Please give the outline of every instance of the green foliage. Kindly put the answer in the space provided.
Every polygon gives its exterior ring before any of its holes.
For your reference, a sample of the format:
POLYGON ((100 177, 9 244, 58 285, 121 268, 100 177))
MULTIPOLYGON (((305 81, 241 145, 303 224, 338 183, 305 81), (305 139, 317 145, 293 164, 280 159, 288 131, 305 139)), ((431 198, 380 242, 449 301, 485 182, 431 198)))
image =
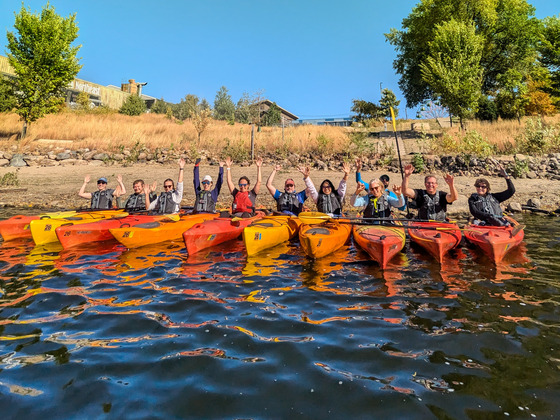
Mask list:
POLYGON ((10 112, 16 107, 17 103, 14 88, 13 81, 6 77, 0 75, 0 112, 10 112))
POLYGON ((139 96, 135 95, 130 95, 123 104, 119 110, 119 113, 126 115, 133 116, 138 116, 146 112, 146 105, 144 101, 139 96))
POLYGON ((558 98, 560 95, 560 15, 548 17, 543 20, 543 26, 541 32, 540 44, 539 45, 540 61, 545 67, 549 69, 551 73, 552 85, 549 92, 558 98))
POLYGON ((363 122, 366 120, 375 120, 377 121, 382 119, 384 115, 384 110, 378 105, 374 103, 358 99, 352 101, 351 113, 353 112, 352 118, 358 122, 363 122))
POLYGON ((420 173, 424 171, 425 167, 425 163, 424 159, 422 155, 416 152, 413 156, 411 161, 416 171, 420 173))
POLYGON ((263 126, 270 126, 277 125, 281 123, 281 111, 280 109, 275 102, 273 102, 269 109, 265 112, 263 116, 261 121, 263 126))
POLYGON ((0 177, 0 186, 17 186, 19 185, 19 181, 18 177, 17 170, 14 172, 9 172, 0 177))
POLYGON ((78 28, 75 22, 75 15, 63 18, 55 13, 55 9, 47 3, 40 14, 34 14, 23 6, 16 16, 14 26, 16 32, 7 32, 8 44, 8 60, 17 77, 14 82, 17 101, 16 111, 24 121, 23 138, 28 124, 35 121, 48 113, 57 112, 64 101, 65 88, 77 74, 81 67, 76 56, 80 46, 71 47, 78 34, 78 28))
POLYGON ((483 39, 481 35, 476 35, 474 24, 466 24, 453 19, 437 26, 434 38, 429 44, 431 52, 420 66, 422 77, 437 97, 441 98, 441 103, 448 108, 450 113, 459 117, 462 125, 464 119, 470 117, 477 108, 481 90, 482 70, 480 63, 482 53, 483 39))
POLYGON ((447 108, 440 103, 439 99, 434 101, 430 100, 423 103, 419 109, 417 113, 417 119, 431 119, 444 118, 449 116, 447 108))
POLYGON ((350 143, 350 147, 348 151, 349 154, 360 156, 368 152, 371 147, 369 139, 367 133, 363 132, 350 132, 349 135, 350 143))
POLYGON ((476 118, 482 121, 490 121, 492 122, 498 120, 498 112, 497 107, 495 101, 488 97, 483 94, 479 99, 478 106, 478 110, 476 113, 476 118))
POLYGON ((235 113, 235 106, 228 92, 228 89, 223 85, 216 94, 214 102, 214 118, 218 120, 229 120, 234 119, 235 113))
POLYGON ((199 98, 195 95, 191 94, 187 94, 179 103, 172 106, 173 116, 179 120, 185 120, 192 117, 200 108, 199 98))
POLYGON ((476 156, 480 158, 485 158, 491 156, 495 151, 494 146, 488 142, 488 140, 484 138, 475 130, 468 130, 459 142, 460 152, 466 155, 472 156, 476 156))
POLYGON ((259 113, 258 100, 256 95, 252 97, 248 92, 244 92, 238 102, 236 106, 235 113, 235 120, 240 123, 246 124, 257 123, 259 119, 259 113))
POLYGON ((231 157, 233 161, 240 162, 248 160, 250 157, 250 150, 243 146, 242 142, 235 142, 237 143, 232 142, 229 138, 225 138, 226 144, 223 150, 222 156, 227 156, 231 157))
POLYGON ((80 92, 78 95, 76 102, 78 106, 78 109, 84 111, 90 110, 90 106, 91 102, 90 103, 89 95, 85 92, 80 92))
POLYGON ((520 178, 527 173, 528 173, 529 169, 528 162, 525 160, 521 160, 514 157, 514 163, 510 164, 507 170, 511 174, 516 178, 520 178))
POLYGON ((560 126, 549 126, 545 124, 541 118, 533 118, 527 120, 525 127, 524 133, 516 139, 519 151, 523 153, 532 154, 541 154, 560 151, 560 126))
POLYGON ((166 103, 162 97, 161 99, 157 100, 154 104, 151 109, 151 112, 157 114, 166 114, 170 105, 166 103))
POLYGON ((382 110, 384 118, 391 118, 390 108, 392 107, 395 115, 395 119, 398 118, 399 111, 398 106, 400 105, 400 101, 396 99, 396 95, 394 94, 392 90, 386 88, 382 90, 382 96, 379 102, 379 106, 382 110))
POLYGON ((503 88, 498 93, 496 97, 496 103, 500 117, 504 119, 520 119, 525 113, 525 108, 529 101, 527 95, 528 89, 526 84, 524 75, 520 72, 514 69, 510 69, 498 77, 498 78, 503 88))
POLYGON ((328 154, 332 151, 332 148, 333 140, 323 134, 321 134, 316 137, 317 147, 317 153, 320 155, 324 156, 328 154))
POLYGON ((197 132, 197 138, 199 142, 202 134, 206 129, 211 120, 211 116, 212 112, 208 109, 196 109, 192 115, 191 121, 194 127, 197 132))

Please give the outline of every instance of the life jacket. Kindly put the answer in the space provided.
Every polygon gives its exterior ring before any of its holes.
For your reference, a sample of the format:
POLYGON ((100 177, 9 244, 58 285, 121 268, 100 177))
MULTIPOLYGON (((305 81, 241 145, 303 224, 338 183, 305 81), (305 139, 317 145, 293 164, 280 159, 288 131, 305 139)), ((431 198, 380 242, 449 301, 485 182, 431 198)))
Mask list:
POLYGON ((144 210, 146 207, 145 198, 145 194, 141 193, 135 194, 137 193, 130 195, 125 204, 125 209, 132 210, 139 210, 137 209, 144 210))
POLYGON ((96 191, 92 193, 91 202, 91 209, 111 209, 112 207, 113 189, 107 189, 103 191, 96 191))
POLYGON ((277 201, 277 210, 280 212, 290 212, 294 214, 299 214, 303 208, 303 204, 299 200, 298 194, 294 192, 295 193, 290 193, 282 192, 279 197, 277 201))
POLYGON ((497 218, 503 217, 503 212, 500 205, 498 201, 492 194, 488 194, 485 196, 481 196, 477 193, 473 193, 472 196, 475 200, 472 204, 478 211, 491 215, 497 218))
POLYGON ((423 198, 423 203, 418 209, 418 218, 428 220, 446 221, 446 214, 441 205, 440 204, 440 195, 438 190, 432 198, 425 190, 419 190, 423 198))
POLYGON ((216 204, 212 197, 211 191, 202 190, 198 192, 196 198, 194 211, 198 213, 199 212, 214 213, 216 204))
POLYGON ((334 214, 341 214, 342 210, 342 206, 337 196, 332 192, 329 194, 319 194, 317 202, 317 208, 319 212, 334 214))
POLYGON ((388 218, 391 216, 391 212, 390 205, 385 195, 382 195, 378 198, 372 195, 368 195, 368 203, 364 211, 363 216, 365 218, 388 218))
POLYGON ((159 214, 170 214, 176 212, 176 204, 173 200, 173 191, 167 191, 163 192, 159 195, 158 204, 155 211, 159 214))
POLYGON ((232 204, 232 213, 242 213, 246 212, 251 214, 254 212, 255 204, 251 198, 249 191, 241 192, 237 191, 232 204))

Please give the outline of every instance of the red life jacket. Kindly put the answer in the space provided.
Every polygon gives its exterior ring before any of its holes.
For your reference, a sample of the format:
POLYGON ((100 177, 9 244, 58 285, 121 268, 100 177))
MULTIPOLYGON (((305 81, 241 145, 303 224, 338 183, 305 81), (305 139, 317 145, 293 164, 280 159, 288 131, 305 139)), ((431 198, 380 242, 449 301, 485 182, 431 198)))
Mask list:
POLYGON ((254 204, 250 197, 249 192, 247 191, 245 192, 237 192, 234 198, 232 206, 232 213, 238 213, 243 212, 254 213, 254 204))

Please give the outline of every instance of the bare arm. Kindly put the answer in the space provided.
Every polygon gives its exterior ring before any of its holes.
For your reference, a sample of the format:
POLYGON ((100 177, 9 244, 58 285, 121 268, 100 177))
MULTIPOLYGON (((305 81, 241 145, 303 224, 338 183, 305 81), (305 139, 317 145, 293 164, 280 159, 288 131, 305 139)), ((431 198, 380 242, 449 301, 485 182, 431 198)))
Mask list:
POLYGON ((78 194, 80 197, 88 199, 91 199, 92 195, 91 193, 86 193, 85 190, 90 180, 90 176, 89 174, 85 176, 83 185, 82 186, 78 194))
POLYGON ((273 169, 267 180, 266 186, 269 192, 273 197, 276 193, 277 189, 273 186, 273 182, 276 172, 280 170, 281 169, 281 165, 276 165, 273 169))
POLYGON ((231 174, 231 169, 230 171, 233 162, 231 158, 227 157, 225 160, 226 168, 226 179, 228 187, 230 191, 232 194, 235 188, 235 187, 232 181, 231 174))
POLYGON ((257 180, 253 189, 254 193, 258 195, 259 194, 260 186, 262 182, 262 165, 263 161, 261 157, 258 157, 255 162, 257 166, 257 180))
POLYGON ((178 183, 183 183, 184 173, 185 160, 182 157, 179 162, 179 168, 180 166, 179 172, 178 183))
POLYGON ((122 175, 118 174, 117 177, 118 184, 113 194, 116 197, 126 194, 126 189, 123 183, 122 175))
POLYGON ((401 186, 403 194, 408 197, 414 199, 416 198, 416 194, 414 190, 408 187, 408 183, 410 175, 414 172, 414 168, 412 164, 409 164, 405 166, 404 171, 404 175, 401 186))
POLYGON ((446 194, 446 199, 448 203, 452 203, 458 199, 458 193, 455 186, 454 185, 454 178, 451 174, 446 174, 444 177, 445 182, 446 182, 450 189, 450 193, 446 194))

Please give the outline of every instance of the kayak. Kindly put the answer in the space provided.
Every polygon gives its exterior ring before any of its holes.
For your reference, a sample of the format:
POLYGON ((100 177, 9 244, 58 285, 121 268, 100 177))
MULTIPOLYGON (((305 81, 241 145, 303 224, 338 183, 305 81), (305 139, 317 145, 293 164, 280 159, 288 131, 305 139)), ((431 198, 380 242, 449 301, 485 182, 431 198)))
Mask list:
MULTIPOLYGON (((308 257, 313 258, 321 258, 339 249, 346 243, 350 236, 353 226, 349 223, 340 223, 334 219, 330 219, 333 221, 328 221, 323 223, 314 225, 302 224, 299 231, 299 238, 301 246, 308 257)), ((348 222, 344 219, 341 219, 340 222, 348 222)))
POLYGON ((465 236, 467 240, 478 247, 496 263, 501 262, 506 254, 515 247, 520 244, 524 237, 524 232, 522 228, 517 230, 514 228, 520 224, 509 217, 508 219, 513 226, 483 226, 470 224, 465 231, 465 236))
POLYGON ((248 256, 252 256, 266 249, 268 249, 292 239, 298 232, 301 222, 298 217, 286 215, 276 215, 272 216, 267 216, 254 222, 243 230, 243 239, 248 256))
POLYGON ((208 213, 203 213, 199 214, 190 214, 181 216, 179 220, 163 219, 162 220, 143 223, 128 227, 123 227, 108 229, 114 238, 128 248, 134 248, 166 241, 172 241, 181 240, 184 232, 196 224, 208 220, 217 218, 220 214, 208 213))
POLYGON ((460 244, 462 237, 461 231, 457 225, 453 223, 441 222, 413 222, 409 224, 408 232, 411 240, 421 246, 425 249, 440 262, 442 261, 444 256, 451 250, 455 248, 460 244))
POLYGON ((30 228, 33 239, 37 245, 42 245, 54 242, 58 242, 55 229, 60 226, 70 224, 82 224, 109 218, 114 217, 124 217, 129 214, 121 210, 102 210, 80 213, 67 217, 53 218, 43 218, 36 220, 30 221, 30 228))
POLYGON ((65 211, 63 212, 54 212, 31 216, 21 215, 17 215, 5 220, 0 221, 0 234, 5 242, 6 241, 22 238, 32 238, 31 230, 29 225, 32 220, 37 220, 44 218, 69 217, 77 213, 74 211, 65 211))
POLYGON ((250 218, 225 218, 219 217, 212 220, 208 220, 194 225, 183 233, 183 237, 188 255, 192 255, 204 249, 238 238, 246 227, 256 220, 261 219, 263 215, 257 215, 250 218))
POLYGON ((143 223, 147 223, 167 218, 172 218, 179 219, 178 215, 129 215, 125 217, 111 218, 83 224, 63 225, 56 228, 55 231, 58 238, 64 249, 67 249, 74 246, 106 241, 115 240, 114 236, 111 234, 110 229, 134 226, 143 223))
POLYGON ((404 228, 392 226, 372 225, 355 225, 353 231, 353 238, 358 245, 369 254, 372 259, 378 262, 382 269, 386 268, 389 261, 404 248, 406 238, 404 228))

